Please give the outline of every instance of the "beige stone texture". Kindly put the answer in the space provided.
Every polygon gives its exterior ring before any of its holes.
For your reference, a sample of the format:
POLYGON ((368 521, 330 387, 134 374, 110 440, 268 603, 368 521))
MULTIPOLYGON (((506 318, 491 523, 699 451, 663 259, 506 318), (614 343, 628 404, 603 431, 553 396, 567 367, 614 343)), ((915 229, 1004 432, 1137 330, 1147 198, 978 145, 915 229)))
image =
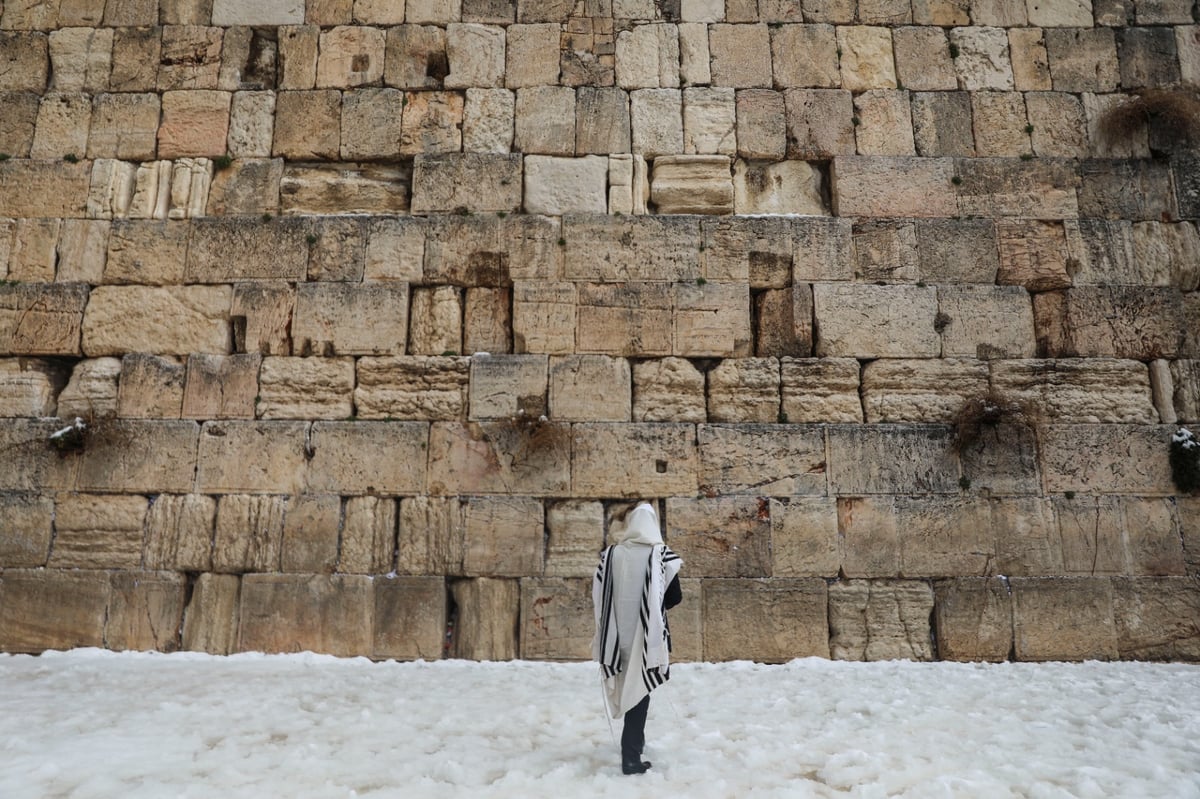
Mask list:
POLYGON ((508 153, 512 149, 515 123, 515 97, 512 91, 502 89, 469 88, 466 92, 462 128, 463 152, 508 153))
MULTIPOLYGON (((312 0, 305 9, 304 20, 311 24, 328 26, 346 24, 351 23, 355 2, 351 0, 312 0)), ((402 11, 401 19, 396 22, 402 21, 402 11)))
POLYGON ((560 229, 559 220, 525 214, 510 216, 506 214, 468 215, 459 213, 427 219, 422 282, 429 284, 449 284, 468 287, 506 287, 514 280, 551 280, 560 278, 563 247, 559 242, 560 229))
POLYGON ((204 572, 211 570, 213 561, 211 551, 215 533, 216 503, 215 498, 194 494, 160 495, 150 504, 146 520, 146 537, 144 566, 149 569, 204 572))
POLYGON ((837 28, 837 44, 840 54, 841 87, 855 92, 873 89, 896 89, 896 78, 891 31, 887 28, 864 26, 842 26, 837 28))
POLYGON ((228 154, 236 158, 262 158, 271 156, 275 117, 276 97, 275 92, 265 91, 241 91, 234 93, 231 101, 230 124, 228 139, 228 154))
POLYGON ((772 577, 832 577, 837 575, 840 565, 838 519, 836 503, 832 498, 792 498, 771 499, 769 507, 771 526, 772 577))
POLYGON ((1194 423, 1200 420, 1200 361, 1193 359, 1180 359, 1170 363, 1170 375, 1173 386, 1173 407, 1179 421, 1186 423, 1194 423))
POLYGON ((798 25, 787 24, 773 27, 770 31, 770 42, 773 64, 773 85, 779 88, 805 87, 826 88, 840 88, 841 77, 838 65, 837 41, 834 27, 826 24, 798 25))
POLYGON ((285 517, 280 550, 280 569, 284 572, 307 573, 331 573, 337 563, 340 529, 341 502, 339 496, 324 494, 303 494, 289 499, 285 517))
POLYGON ((1059 423, 1091 424, 1102 423, 1155 424, 1159 418, 1152 401, 1149 374, 1145 364, 1135 361, 1100 358, 1084 359, 997 361, 992 364, 992 384, 995 390, 1011 400, 1037 409, 1040 418, 1059 423))
POLYGON ((32 92, 5 92, 0 92, 0 150, 14 158, 24 158, 28 156, 33 140, 41 96, 32 92))
MULTIPOLYGON (((156 88, 161 92, 172 90, 214 90, 218 88, 224 32, 223 28, 192 25, 162 27, 161 56, 158 68, 156 88)), ((116 47, 114 42, 114 67, 116 63, 116 47)))
MULTIPOLYGON (((105 266, 110 230, 108 221, 68 219, 62 221, 61 230, 57 245, 56 281, 69 283, 78 282, 96 284, 100 283, 105 266)), ((5 234, 0 231, 0 239, 5 234)), ((5 246, 0 243, 0 251, 5 246)), ((0 253, 0 263, 4 255, 0 253)))
POLYGON ((231 318, 234 328, 234 347, 237 352, 256 352, 266 355, 287 355, 291 353, 290 328, 294 303, 294 290, 286 284, 256 283, 244 283, 235 286, 231 310, 231 318))
POLYGON ((452 646, 452 657, 491 661, 513 660, 517 655, 519 638, 520 583, 516 580, 479 578, 452 582, 450 588, 457 609, 452 646))
POLYGON ((704 24, 687 22, 678 25, 680 57, 680 80, 682 86, 705 86, 711 83, 711 64, 708 33, 708 26, 704 24))
POLYGON ((51 93, 44 96, 39 109, 36 128, 29 156, 35 159, 57 159, 72 156, 83 157, 86 153, 91 120, 91 102, 87 95, 76 93, 51 93))
POLYGON ((801 284, 791 288, 763 290, 754 298, 758 324, 756 334, 754 354, 759 357, 779 357, 784 356, 805 357, 812 353, 812 293, 809 284, 801 284))
POLYGON ((310 220, 312 233, 305 240, 311 242, 309 246, 307 277, 309 282, 347 282, 354 283, 362 281, 365 269, 366 242, 368 235, 366 219, 351 217, 327 217, 310 220))
POLYGON ((496 87, 505 85, 505 28, 494 26, 465 23, 450 23, 446 29, 446 48, 449 71, 444 80, 445 88, 496 87))
POLYGON ((397 569, 400 574, 441 574, 457 576, 462 574, 464 553, 465 517, 465 503, 457 497, 437 498, 419 496, 400 500, 399 538, 397 551, 398 563, 397 569))
MULTIPOLYGON (((1037 28, 1013 28, 1008 31, 1010 53, 1014 79, 1014 88, 1019 91, 1048 91, 1053 88, 1049 67, 1049 60, 1044 40, 1043 31, 1037 28)), ((1035 118, 1031 110, 1031 118, 1035 118)))
POLYGON ((554 85, 558 83, 560 66, 559 47, 560 25, 549 23, 517 24, 508 26, 506 30, 506 66, 503 85, 511 89, 529 86, 554 85))
POLYGON ((528 577, 521 580, 520 633, 520 656, 525 659, 546 660, 588 660, 591 655, 591 640, 595 626, 591 600, 588 594, 589 578, 528 577))
POLYGON ((580 215, 563 217, 562 237, 565 242, 564 276, 567 280, 609 282, 638 281, 693 281, 702 276, 698 243, 700 239, 699 220, 687 217, 669 218, 658 216, 609 218, 580 215), (612 247, 617 240, 623 245, 619 248, 612 247))
POLYGON ((1104 284, 1123 283, 1146 286, 1173 286, 1185 291, 1193 291, 1200 287, 1200 237, 1194 223, 1182 222, 1172 224, 1156 222, 1134 222, 1129 229, 1133 257, 1123 265, 1126 270, 1124 275, 1105 276, 1104 284))
POLYGON ((425 230, 419 218, 373 218, 368 222, 365 255, 365 272, 364 279, 368 282, 395 280, 413 282, 421 280, 425 243, 425 230))
POLYGON ((483 352, 505 354, 512 352, 512 288, 481 288, 467 288, 464 308, 463 351, 466 355, 483 352))
POLYGON ((522 186, 521 175, 521 157, 517 155, 464 153, 435 156, 417 156, 414 161, 412 205, 412 213, 447 212, 462 208, 474 212, 498 211, 511 212, 520 207, 522 186))
POLYGON ((0 363, 0 417, 28 416, 33 417, 47 417, 56 415, 57 404, 51 369, 41 363, 19 359, 1 358, 0 363))
POLYGON ((605 514, 602 502, 585 500, 566 500, 547 504, 545 518, 547 535, 545 569, 545 576, 566 577, 591 577, 595 572, 597 555, 605 541, 605 514))
POLYGON ((673 330, 672 308, 674 299, 672 287, 666 284, 638 282, 622 285, 600 284, 581 284, 578 299, 575 351, 604 354, 618 356, 660 356, 673 354, 673 330))
MULTIPOLYGON (((193 354, 187 360, 187 375, 181 414, 183 418, 208 419, 252 419, 262 414, 262 408, 258 406, 259 394, 259 374, 263 356, 255 354, 215 355, 193 354)), ((261 418, 281 418, 263 416, 261 418)))
POLYGON ((972 115, 975 137, 976 152, 980 157, 995 156, 1017 157, 1031 152, 1030 136, 1026 131, 1026 112, 1023 95, 1018 92, 979 91, 972 94, 972 115))
POLYGON ((790 423, 829 423, 862 422, 863 410, 859 395, 859 379, 860 367, 857 360, 850 358, 799 358, 783 357, 780 364, 781 380, 782 416, 790 423))
POLYGON ((1179 357, 1186 343, 1184 306, 1179 293, 1175 289, 1084 286, 1064 291, 1037 295, 1034 302, 1035 323, 1039 342, 1045 341, 1045 354, 1050 357, 1111 357, 1144 360, 1179 357))
POLYGON ((197 462, 196 443, 199 427, 192 421, 148 420, 105 420, 94 425, 80 456, 77 486, 79 490, 100 492, 179 493, 191 491, 197 462))
POLYGON ((656 88, 672 88, 680 86, 680 50, 677 25, 664 23, 654 23, 635 26, 617 33, 615 39, 615 84, 623 89, 656 88))
POLYGON ((261 0, 252 4, 241 3, 236 0, 212 0, 212 12, 213 24, 224 26, 247 26, 290 25, 304 23, 305 7, 303 0, 261 0))
POLYGON ((662 156, 655 159, 651 181, 651 201, 659 214, 727 214, 733 211, 733 185, 730 175, 730 159, 723 155, 680 155, 676 156, 662 156))
POLYGON ((11 653, 40 653, 46 650, 103 646, 106 611, 111 590, 109 575, 99 571, 21 570, 6 570, 0 585, 0 650, 11 653))
POLYGON ((462 129, 464 106, 463 96, 456 92, 406 92, 406 101, 401 128, 400 153, 410 155, 421 153, 455 153, 461 150, 462 129))
POLYGON ((704 659, 709 661, 748 660, 770 663, 784 662, 799 657, 829 657, 828 592, 824 580, 816 578, 777 578, 770 580, 707 580, 702 583, 704 624, 704 659))
POLYGON ((21 454, 4 470, 0 471, 0 490, 9 491, 42 492, 58 489, 65 490, 76 490, 78 470, 78 458, 62 458, 51 448, 42 444, 51 435, 64 427, 60 419, 8 418, 0 426, 0 444, 8 451, 21 454))
POLYGON ((368 213, 393 215, 407 212, 409 207, 409 181, 413 175, 409 164, 341 164, 337 165, 307 164, 294 165, 289 163, 284 168, 279 184, 282 213, 291 215, 368 213))
MULTIPOLYGON (((405 11, 405 0, 353 0, 353 21, 362 24, 387 25, 397 25, 404 21, 405 11)), ((311 12, 312 2, 309 7, 311 12)))
POLYGON ((217 156, 226 153, 231 102, 231 94, 227 92, 193 90, 195 91, 169 91, 162 94, 162 121, 158 129, 158 155, 162 158, 175 158, 187 156, 217 156))
POLYGON ((51 73, 50 88, 59 91, 83 91, 94 92, 107 90, 112 60, 113 31, 109 28, 65 27, 50 33, 48 39, 51 73))
POLYGON ((199 467, 196 478, 196 490, 207 493, 299 493, 303 486, 308 462, 305 446, 308 427, 307 423, 276 421, 223 421, 204 423, 200 434, 199 467))
POLYGON ((1033 129, 1031 136, 1033 152, 1042 157, 1084 158, 1089 154, 1086 119, 1083 105, 1074 95, 1052 92, 1030 92, 1025 95, 1025 104, 1033 129))
POLYGON ((342 100, 340 148, 342 160, 354 160, 393 157, 398 155, 400 147, 402 108, 405 102, 403 93, 398 89, 380 88, 344 92, 342 100))
POLYGON ((1113 579, 1113 607, 1116 626, 1118 652, 1122 659, 1189 661, 1195 660, 1200 652, 1194 627, 1186 620, 1195 618, 1200 608, 1200 598, 1194 578, 1160 578, 1156 579, 1113 579))
POLYGON ((701 463, 700 490, 705 496, 745 495, 791 497, 803 495, 822 495, 826 493, 824 434, 819 429, 813 428, 759 423, 750 425, 701 425, 698 430, 701 463))
POLYGON ((816 355, 825 356, 849 356, 866 358, 893 357, 937 357, 940 353, 940 346, 934 326, 937 307, 936 289, 929 287, 816 284, 814 288, 814 313, 818 332, 815 344, 816 355))
POLYGON ((1179 523, 1174 503, 1169 498, 1087 497, 1056 500, 1059 543, 1062 553, 1062 574, 1155 576, 1183 575, 1186 568, 1179 523))
POLYGON ((241 581, 238 576, 207 573, 200 574, 195 584, 191 599, 187 606, 182 627, 182 648, 186 651, 195 651, 218 655, 229 655, 234 649, 238 631, 241 581))
POLYGON ((939 27, 901 27, 893 29, 892 33, 896 64, 897 82, 909 91, 952 91, 958 88, 958 84, 954 62, 949 53, 949 44, 944 30, 939 27))
POLYGON ((319 45, 320 29, 317 25, 296 25, 292 26, 281 26, 278 30, 278 89, 283 90, 311 90, 315 87, 319 45))
POLYGON ((1158 420, 1165 424, 1178 423, 1178 417, 1174 410, 1173 400, 1175 389, 1169 362, 1164 359, 1156 359, 1149 364, 1149 371, 1152 401, 1158 415, 1158 420))
POLYGON ((404 353, 407 333, 408 284, 398 283, 352 284, 334 283, 313 283, 300 285, 297 292, 292 334, 295 353, 301 355, 384 355, 404 353))
POLYGON ((1117 657, 1116 634, 1113 613, 1113 594, 1110 581, 1105 578, 1063 577, 1054 579, 1014 578, 1011 582, 1013 597, 1014 645, 1017 659, 1028 661, 1067 660, 1107 660, 1117 657))
POLYGON ((771 51, 770 33, 766 24, 715 24, 710 26, 709 35, 712 85, 738 88, 767 87, 772 86, 771 51))
POLYGON ((254 369, 255 381, 247 385, 257 392, 250 397, 254 407, 249 418, 274 419, 344 419, 351 416, 355 369, 354 360, 349 358, 302 358, 269 357, 261 359, 261 371, 254 369))
POLYGON ((1007 33, 1003 28, 979 26, 950 29, 949 36, 951 45, 957 47, 959 54, 954 60, 960 88, 970 91, 1008 91, 1014 89, 1014 76, 1009 54, 1009 45, 1007 33))
POLYGON ((644 496, 695 495, 698 485, 699 459, 692 426, 684 424, 637 424, 596 423, 574 425, 573 470, 571 474, 575 496, 639 497, 644 496))
POLYGON ((776 161, 785 155, 787 140, 787 118, 784 94, 768 89, 746 89, 737 92, 736 106, 737 122, 736 134, 738 155, 746 158, 776 161))
POLYGON ((1028 24, 1026 5, 1026 0, 970 0, 971 19, 977 25, 982 25, 1009 28, 1022 27, 1028 24))
POLYGON ((58 413, 64 420, 75 416, 98 417, 111 417, 116 414, 117 406, 118 383, 121 372, 121 362, 118 358, 103 357, 79 361, 72 370, 70 380, 58 396, 58 413))
POLYGON ((375 84, 382 79, 384 67, 385 33, 379 28, 355 26, 338 26, 320 33, 316 78, 316 88, 349 88, 375 84))
POLYGON ((557 421, 605 421, 628 422, 631 418, 632 378, 630 364, 626 359, 597 355, 554 356, 549 363, 549 415, 557 421))
POLYGON ((916 282, 919 272, 916 227, 914 222, 906 220, 863 220, 854 223, 851 229, 855 279, 861 282, 916 282))
POLYGON ((1118 63, 1114 34, 1112 28, 1077 28, 1056 29, 1044 31, 1054 91, 1067 92, 1110 92, 1116 90, 1119 80, 1118 63))
POLYGON ((307 487, 309 491, 349 494, 416 494, 424 489, 426 478, 425 454, 428 446, 428 427, 419 422, 351 421, 340 422, 317 422, 313 424, 308 445, 312 452, 307 478, 307 487))
POLYGON ((1016 217, 1051 220, 1070 219, 1081 216, 1077 192, 1080 181, 1072 162, 1046 159, 1016 160, 1009 158, 957 159, 955 169, 962 183, 957 186, 959 216, 1016 217))
POLYGON ((639 422, 703 422, 707 419, 704 375, 689 361, 682 358, 669 357, 658 359, 634 362, 633 367, 633 420, 639 422))
POLYGON ((237 650, 270 653, 309 651, 324 654, 350 656, 372 651, 373 585, 368 577, 355 575, 302 575, 263 574, 248 576, 242 579, 237 650))
POLYGON ((285 497, 232 494, 219 497, 213 541, 213 569, 218 572, 238 573, 260 571, 279 571, 286 505, 285 497))
POLYGON ((1013 645, 1012 601, 1003 578, 993 577, 967 577, 935 582, 934 587, 934 619, 938 657, 943 660, 1001 662, 1006 661, 1013 645))
POLYGON ((89 302, 89 293, 86 286, 78 284, 41 285, 31 284, 0 285, 0 353, 7 355, 81 355, 80 338, 85 304, 89 302))
POLYGON ((106 496, 90 494, 72 494, 61 496, 55 507, 55 538, 48 564, 51 568, 134 569, 141 567, 145 520, 148 506, 147 498, 139 496, 106 496))
POLYGON ((572 432, 568 426, 556 423, 531 429, 501 421, 466 425, 438 422, 430 430, 428 492, 433 495, 516 494, 531 496, 565 495, 570 484, 570 452, 572 432))
POLYGON ((935 657, 929 619, 934 605, 934 594, 929 584, 921 581, 886 580, 870 581, 847 580, 829 585, 830 648, 832 659, 869 661, 902 659, 921 661, 932 661, 935 657))
POLYGON ((862 374, 862 397, 867 423, 951 423, 966 401, 987 394, 989 371, 987 362, 970 359, 947 358, 922 360, 876 360, 865 365, 862 374))
POLYGON ((672 549, 682 557, 690 575, 702 577, 765 577, 771 574, 771 528, 766 499, 751 496, 733 497, 710 498, 668 498, 666 508, 667 528, 666 535, 672 549))
POLYGON ((754 343, 752 337, 748 288, 744 283, 680 284, 674 286, 673 343, 672 354, 695 357, 742 357, 752 355, 754 343))
POLYGON ((373 633, 372 656, 379 659, 424 660, 436 659, 442 654, 446 627, 446 583, 441 577, 388 577, 374 582, 373 633))
POLYGON ((943 325, 941 331, 941 357, 971 357, 983 359, 1034 357, 1036 345, 1032 303, 1028 292, 1020 286, 951 285, 938 287, 938 307, 943 325))
POLYGON ((277 95, 273 145, 271 154, 292 160, 337 159, 340 151, 340 93, 332 90, 314 91, 282 91, 277 95))
POLYGON ((1195 85, 1200 84, 1200 39, 1200 25, 1177 25, 1175 29, 1176 47, 1179 58, 1181 77, 1182 82, 1188 85, 1195 85))
POLYGON ((0 566, 7 570, 18 568, 40 568, 45 566, 49 555, 53 532, 54 502, 50 497, 21 493, 2 493, 0 499, 0 566))
POLYGON ((117 158, 143 161, 155 158, 160 111, 160 97, 150 94, 101 94, 94 97, 87 151, 88 158, 117 158))
MULTIPOLYGON (((422 24, 430 24, 443 25, 461 20, 462 11, 462 0, 406 0, 405 15, 406 22, 422 24)), ((376 0, 377 5, 380 0, 376 0)))
POLYGON ((543 506, 540 500, 524 497, 475 497, 468 500, 465 512, 465 536, 463 566, 465 575, 491 577, 503 576, 516 577, 542 573, 544 565, 544 531, 543 506))
POLYGON ((831 174, 834 213, 839 216, 930 217, 957 216, 960 205, 951 182, 956 167, 950 159, 939 158, 871 157, 839 157, 834 159, 831 174))
POLYGON ((462 300, 460 289, 452 286, 440 286, 433 288, 412 288, 408 350, 413 355, 458 355, 462 349, 462 300))
POLYGON ((939 427, 924 427, 909 425, 873 425, 864 427, 842 426, 829 428, 829 469, 830 491, 840 496, 864 494, 947 493, 958 491, 957 466, 949 448, 949 431, 939 427))
POLYGON ((466 407, 469 361, 463 357, 388 356, 359 358, 357 365, 357 382, 354 392, 354 403, 359 417, 369 419, 453 420, 463 418, 466 407))
MULTIPOLYGON (((613 87, 593 87, 581 86, 576 91, 574 102, 574 119, 575 153, 604 155, 629 153, 631 147, 631 125, 628 93, 623 90, 613 87)), ((561 125, 562 121, 553 121, 549 124, 561 125)), ((632 161, 625 162, 632 168, 632 161)))
POLYGON ((114 30, 112 68, 109 78, 109 90, 114 91, 153 91, 157 89, 158 68, 161 56, 162 29, 158 27, 118 28, 114 30))
MULTIPOLYGON (((41 93, 45 91, 49 77, 50 61, 47 35, 40 33, 7 31, 0 31, 0 58, 9 66, 0 77, 0 91, 30 91, 41 93)), ((9 24, 0 21, 0 27, 8 28, 9 24)))
POLYGON ((339 557, 336 571, 347 573, 385 574, 392 570, 397 531, 397 504, 395 499, 370 496, 349 497, 344 504, 339 557))
POLYGON ((573 213, 604 213, 606 209, 606 180, 608 172, 608 160, 600 156, 585 156, 581 158, 560 158, 549 156, 529 155, 524 158, 524 209, 528 213, 556 216, 573 213))
POLYGON ((854 103, 857 150, 860 155, 885 155, 892 156, 915 155, 915 146, 912 136, 913 127, 908 93, 903 91, 881 90, 867 90, 856 96, 854 103))
POLYGON ((167 572, 135 572, 116 572, 111 576, 112 585, 105 627, 105 646, 115 651, 133 650, 170 652, 179 649, 179 632, 183 619, 186 582, 184 575, 167 572))
POLYGON ((682 105, 682 95, 678 89, 641 89, 630 92, 630 108, 633 152, 650 159, 660 155, 680 154, 684 151, 682 105))
POLYGON ((155 352, 159 354, 227 353, 230 345, 229 319, 231 290, 228 286, 125 287, 103 286, 92 290, 82 325, 83 351, 90 356, 119 355, 129 352, 155 352))
POLYGON ((575 283, 559 283, 519 282, 514 284, 513 309, 513 352, 518 353, 539 353, 566 354, 575 352, 575 337, 577 322, 577 291, 575 283))
POLYGON ((778 360, 773 358, 731 358, 723 361, 708 374, 708 413, 710 420, 718 422, 746 422, 769 423, 778 421, 780 413, 780 380, 778 360))
POLYGON ((396 25, 387 30, 384 81, 387 85, 405 89, 442 89, 442 81, 449 71, 445 31, 442 27, 411 25, 396 25))
POLYGON ((810 221, 775 216, 757 217, 738 217, 702 220, 705 277, 709 279, 736 282, 749 282, 752 289, 770 288, 781 289, 792 285, 794 244, 810 221))
POLYGON ((57 257, 56 246, 62 224, 60 220, 52 219, 20 219, 14 221, 12 237, 8 261, 8 278, 14 281, 37 283, 47 283, 54 282, 57 257))
POLYGON ((733 155, 737 150, 735 91, 730 88, 717 88, 700 87, 683 89, 683 109, 684 149, 686 154, 714 154, 733 155))
POLYGON ((1111 493, 1147 496, 1161 496, 1175 493, 1166 460, 1161 454, 1172 430, 1165 426, 1093 424, 1051 424, 1040 429, 1040 452, 1044 489, 1048 493, 1071 491, 1078 493, 1111 493))
POLYGON ((8 185, 21 185, 22 192, 0 192, 0 216, 62 218, 83 217, 88 196, 91 167, 87 162, 43 161, 20 159, 0 163, 0 181, 8 185))
MULTIPOLYGON (((1093 10, 1091 0, 1068 0, 1064 2, 1049 3, 1027 0, 1030 25, 1043 28, 1062 27, 1086 28, 1093 24, 1093 10)), ((1139 18, 1139 23, 1144 22, 1139 18)))

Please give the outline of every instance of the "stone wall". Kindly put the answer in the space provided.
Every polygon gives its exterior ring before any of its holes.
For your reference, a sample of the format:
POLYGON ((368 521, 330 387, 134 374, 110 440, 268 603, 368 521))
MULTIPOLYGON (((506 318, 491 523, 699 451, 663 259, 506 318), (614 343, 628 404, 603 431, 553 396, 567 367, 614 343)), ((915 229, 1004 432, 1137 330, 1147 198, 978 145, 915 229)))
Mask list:
POLYGON ((1191 1, 855 0, 259 0, 0 0, 0 652, 63 648, 313 651, 386 658, 586 659, 592 627, 588 578, 614 519, 636 497, 657 502, 669 543, 685 558, 684 603, 671 617, 679 659, 1200 659, 1200 497, 1176 495, 1166 450, 1176 423, 1200 423, 1200 122, 1110 125, 1114 108, 1164 95, 1185 109, 1200 80, 1200 27, 1191 1))

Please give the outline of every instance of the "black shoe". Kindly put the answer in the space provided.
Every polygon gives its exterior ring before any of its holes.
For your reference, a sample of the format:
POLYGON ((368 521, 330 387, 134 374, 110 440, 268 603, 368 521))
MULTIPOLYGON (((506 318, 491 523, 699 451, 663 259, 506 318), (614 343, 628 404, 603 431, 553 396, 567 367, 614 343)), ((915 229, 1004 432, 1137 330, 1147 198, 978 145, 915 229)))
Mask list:
POLYGON ((640 774, 645 773, 651 766, 650 761, 641 760, 639 756, 632 759, 623 759, 622 764, 622 770, 624 775, 640 774))

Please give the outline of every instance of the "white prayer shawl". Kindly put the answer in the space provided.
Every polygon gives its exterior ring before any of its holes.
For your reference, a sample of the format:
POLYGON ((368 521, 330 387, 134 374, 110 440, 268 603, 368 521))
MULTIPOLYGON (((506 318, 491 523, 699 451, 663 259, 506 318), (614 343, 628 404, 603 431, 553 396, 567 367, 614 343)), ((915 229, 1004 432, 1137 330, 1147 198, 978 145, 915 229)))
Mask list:
POLYGON ((613 718, 619 717, 669 678, 669 636, 663 606, 666 588, 682 567, 682 560, 663 543, 656 514, 649 504, 641 504, 631 512, 621 542, 602 551, 593 583, 593 599, 597 632, 593 640, 593 658, 600 663, 608 711, 613 718))

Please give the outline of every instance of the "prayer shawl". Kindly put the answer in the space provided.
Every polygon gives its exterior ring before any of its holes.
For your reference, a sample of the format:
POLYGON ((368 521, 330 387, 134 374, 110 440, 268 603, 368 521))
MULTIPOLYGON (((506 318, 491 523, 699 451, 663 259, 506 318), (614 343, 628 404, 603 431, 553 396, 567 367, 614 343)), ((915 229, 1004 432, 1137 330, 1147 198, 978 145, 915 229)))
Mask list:
POLYGON ((650 504, 642 504, 632 511, 620 543, 603 550, 593 583, 593 598, 596 626, 592 657, 600 663, 608 711, 613 718, 619 717, 669 678, 669 634, 663 605, 666 588, 682 567, 682 560, 663 543, 656 514, 650 504))

